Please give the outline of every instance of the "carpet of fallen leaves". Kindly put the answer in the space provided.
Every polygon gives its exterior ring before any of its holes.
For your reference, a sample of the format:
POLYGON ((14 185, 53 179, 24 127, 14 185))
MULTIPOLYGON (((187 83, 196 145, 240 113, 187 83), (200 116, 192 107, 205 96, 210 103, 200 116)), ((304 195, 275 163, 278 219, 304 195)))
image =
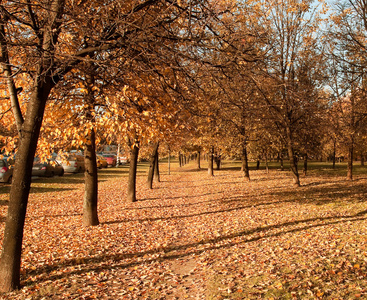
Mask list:
MULTIPOLYGON (((195 171, 193 165, 188 165, 168 175, 163 172, 160 183, 154 183, 154 190, 147 190, 144 172, 138 177, 137 190, 138 203, 125 203, 127 178, 111 169, 101 172, 99 188, 99 226, 86 228, 82 226, 83 177, 59 185, 35 184, 30 195, 23 246, 22 275, 23 288, 19 291, 0 295, 1 299, 289 299, 367 299, 367 231, 366 210, 367 176, 360 175, 350 183, 340 176, 320 176, 316 174, 301 178, 302 187, 292 187, 290 173, 285 171, 252 171, 250 182, 246 182, 240 171, 225 169, 215 172, 215 177, 209 177, 206 170, 195 171)), ((0 237, 2 241, 9 193, 0 190, 0 237)))

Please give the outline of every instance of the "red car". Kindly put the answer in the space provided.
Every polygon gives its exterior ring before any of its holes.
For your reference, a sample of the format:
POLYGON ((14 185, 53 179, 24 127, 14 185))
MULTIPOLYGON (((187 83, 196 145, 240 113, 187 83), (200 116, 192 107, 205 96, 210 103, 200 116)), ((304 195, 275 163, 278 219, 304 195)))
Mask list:
POLYGON ((13 171, 13 167, 12 169, 8 163, 7 163, 6 159, 0 159, 0 182, 3 182, 11 184, 12 183, 13 171))
POLYGON ((116 155, 110 154, 103 154, 103 157, 106 159, 108 166, 116 166, 116 155))

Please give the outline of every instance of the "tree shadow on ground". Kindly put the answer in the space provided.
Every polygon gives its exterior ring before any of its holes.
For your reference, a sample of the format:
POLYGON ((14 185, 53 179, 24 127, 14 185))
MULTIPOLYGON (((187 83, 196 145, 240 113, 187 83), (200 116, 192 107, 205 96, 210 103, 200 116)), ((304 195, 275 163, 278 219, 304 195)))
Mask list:
POLYGON ((32 177, 32 181, 30 193, 42 193, 55 192, 75 190, 78 189, 78 185, 84 185, 84 174, 80 173, 74 174, 68 173, 63 176, 45 177, 32 177))
POLYGON ((299 203, 312 203, 318 205, 322 205, 330 203, 337 203, 341 201, 348 202, 356 202, 354 201, 362 202, 366 201, 367 193, 367 187, 365 181, 361 180, 361 181, 352 183, 348 182, 338 181, 332 182, 330 186, 330 184, 326 185, 314 183, 303 186, 296 188, 292 190, 282 191, 269 192, 269 194, 279 197, 284 197, 285 199, 292 200, 299 203))
MULTIPOLYGON (((7 200, 0 200, 0 206, 7 206, 9 205, 9 201, 7 200)), ((4 223, 6 219, 6 216, 0 216, 0 223, 4 223)))
POLYGON ((180 172, 185 173, 191 172, 190 173, 207 172, 207 169, 201 168, 200 169, 198 168, 182 169, 180 169, 182 168, 178 169, 180 174, 180 172))
POLYGON ((75 188, 71 188, 55 187, 33 187, 35 186, 31 187, 30 194, 47 193, 55 192, 68 191, 76 190, 75 188))
MULTIPOLYGON (((126 168, 114 168, 110 167, 112 168, 107 168, 98 170, 98 177, 101 178, 106 178, 123 177, 127 177, 129 173, 129 170, 126 168)), ((145 171, 139 170, 138 169, 137 173, 145 173, 145 171)))
MULTIPOLYGON (((158 209, 163 208, 178 207, 176 208, 183 207, 188 207, 197 205, 205 203, 218 203, 218 200, 217 199, 213 200, 208 200, 189 203, 172 204, 164 205, 149 206, 141 207, 129 207, 122 209, 125 210, 148 210, 158 208, 158 209)), ((181 197, 174 197, 177 198, 183 198, 181 197)), ((159 199, 161 198, 156 198, 159 199)), ((172 199, 171 197, 170 199, 172 199)))
MULTIPOLYGON (((166 221, 167 220, 176 220, 195 217, 222 213, 226 213, 239 210, 277 204, 281 204, 290 202, 294 202, 294 200, 278 201, 263 202, 253 203, 253 200, 247 205, 236 206, 224 209, 209 211, 198 213, 182 215, 177 215, 161 217, 149 218, 136 219, 132 220, 130 219, 118 220, 103 222, 100 224, 116 224, 129 222, 133 221, 142 222, 166 221)), ((213 200, 195 203, 190 205, 201 204, 205 202, 211 203, 226 202, 222 200, 218 199, 217 200, 213 200)), ((238 197, 236 200, 235 197, 229 201, 242 203, 245 202, 250 202, 247 200, 243 201, 243 197, 238 197)), ((181 204, 183 205, 177 204, 179 205, 159 206, 155 208, 162 208, 174 206, 174 207, 185 206, 190 206, 187 204, 181 204)), ((153 207, 146 207, 144 209, 150 209, 153 207)), ((138 209, 143 209, 142 207, 138 209)))
POLYGON ((221 181, 220 183, 216 182, 204 183, 205 184, 195 185, 190 185, 179 187, 175 187, 175 189, 184 189, 199 188, 204 187, 217 186, 221 185, 224 186, 235 185, 240 183, 236 181, 221 181))
MULTIPOLYGON (((257 227, 247 230, 237 232, 230 234, 212 238, 200 240, 196 242, 179 245, 160 247, 145 251, 131 253, 109 254, 103 254, 92 257, 77 258, 69 259, 49 265, 44 266, 35 270, 25 269, 26 277, 39 276, 36 282, 61 279, 71 275, 80 274, 104 269, 103 263, 114 261, 113 266, 114 269, 123 269, 149 263, 159 261, 170 260, 200 254, 207 251, 229 248, 241 244, 248 243, 292 233, 304 231, 313 228, 323 227, 332 225, 365 220, 367 212, 366 210, 353 215, 325 217, 318 217, 287 222, 279 224, 257 227), (56 271, 70 266, 79 266, 69 271, 64 271, 55 275, 56 271), (155 257, 146 259, 141 259, 149 255, 154 255, 159 253, 159 257, 155 257), (127 262, 119 262, 128 259, 134 260, 127 262), (282 228, 286 229, 282 231, 274 231, 282 228), (241 242, 237 238, 242 238, 241 242), (301 227, 293 227, 301 225, 301 227), (90 266, 93 264, 97 266, 90 266)), ((26 282, 27 286, 33 284, 33 282, 26 282)))
POLYGON ((11 185, 6 184, 4 185, 0 185, 0 194, 9 194, 11 185))
POLYGON ((72 213, 68 214, 61 214, 49 215, 35 216, 30 217, 30 219, 42 219, 47 218, 45 219, 50 218, 65 218, 69 217, 82 216, 82 213, 72 213))
POLYGON ((71 175, 66 175, 58 177, 59 176, 51 177, 42 177, 32 178, 32 183, 35 184, 62 184, 60 185, 67 184, 84 184, 84 174, 77 175, 75 174, 69 174, 71 175))
POLYGON ((176 220, 195 217, 214 214, 229 212, 248 208, 252 207, 254 206, 250 205, 248 206, 244 206, 225 209, 221 210, 217 210, 209 211, 198 213, 183 215, 177 215, 162 217, 147 218, 135 219, 131 220, 131 219, 118 220, 103 222, 100 224, 116 224, 134 221, 141 222, 150 222, 159 221, 176 220))
POLYGON ((230 166, 228 167, 221 167, 220 170, 215 170, 213 171, 218 171, 222 170, 223 171, 236 171, 240 172, 241 171, 241 167, 234 167, 236 166, 230 167, 230 166))
MULTIPOLYGON (((145 251, 129 253, 110 253, 106 252, 93 257, 73 258, 51 264, 34 270, 26 269, 25 274, 26 278, 39 275, 37 281, 57 280, 75 274, 81 274, 95 270, 102 270, 104 266, 113 261, 113 268, 120 269, 137 266, 151 262, 161 261, 194 255, 210 250, 229 248, 237 245, 297 232, 301 232, 313 228, 322 227, 349 222, 358 222, 366 219, 367 209, 352 215, 320 217, 289 221, 278 224, 257 227, 217 237, 199 240, 195 242, 179 245, 173 245, 165 247, 159 247, 145 251), (72 270, 62 270, 70 266, 78 266, 72 270), (155 257, 143 259, 146 255, 153 255, 155 257), (57 270, 63 271, 55 274, 57 270)), ((233 211, 241 209, 259 207, 267 205, 275 205, 287 202, 321 204, 334 203, 351 198, 350 201, 364 201, 367 190, 362 179, 354 183, 335 182, 324 184, 309 184, 297 189, 274 191, 269 190, 261 195, 254 204, 253 198, 242 196, 228 197, 224 199, 216 199, 208 201, 213 203, 223 201, 243 204, 235 207, 192 214, 170 216, 159 218, 148 218, 129 220, 120 220, 101 223, 105 226, 111 224, 135 221, 139 222, 178 219, 233 211), (260 201, 265 196, 270 196, 281 201, 260 201), (329 199, 321 200, 330 194, 329 199)), ((25 281, 29 286, 35 282, 25 281)), ((153 207, 145 207, 149 209, 153 207)))
MULTIPOLYGON (((222 192, 208 192, 210 193, 206 193, 198 195, 183 195, 172 197, 168 197, 168 198, 164 200, 167 200, 182 199, 197 198, 212 195, 218 194, 222 194, 222 192)), ((172 205, 151 206, 145 208, 147 209, 154 208, 156 208, 173 207, 178 206, 183 206, 180 204, 174 204, 172 205)), ((138 202, 147 201, 159 200, 163 198, 157 197, 153 197, 155 198, 149 198, 139 199, 138 202)), ((126 210, 135 209, 143 209, 138 207, 133 207, 131 208, 126 208, 126 210)), ((193 204, 184 204, 184 206, 191 205, 193 204)), ((215 200, 210 200, 210 202, 217 201, 215 200)), ((202 202, 198 202, 198 204, 200 203, 204 203, 202 202)))
MULTIPOLYGON (((63 214, 55 215, 51 215, 33 216, 29 218, 33 220, 36 219, 44 219, 51 218, 49 219, 56 218, 65 218, 69 217, 82 216, 82 214, 80 213, 72 213, 68 214, 63 214)), ((6 216, 0 216, 0 223, 2 223, 6 221, 6 216)))
POLYGON ((8 206, 9 202, 8 200, 0 200, 0 206, 8 206))
MULTIPOLYGON (((129 207, 124 210, 138 210, 158 208, 181 207, 188 207, 198 205, 205 203, 237 203, 242 204, 237 206, 215 211, 203 212, 198 214, 180 215, 158 218, 153 218, 141 219, 138 221, 147 221, 168 220, 176 218, 179 219, 192 217, 209 214, 228 212, 242 209, 251 208, 262 207, 270 205, 280 205, 286 203, 313 204, 318 205, 325 205, 331 203, 338 203, 342 201, 354 202, 359 201, 366 202, 367 188, 362 180, 358 185, 347 186, 342 182, 336 181, 331 184, 326 186, 322 183, 311 183, 306 186, 289 190, 284 190, 278 191, 270 190, 266 193, 260 194, 256 196, 243 195, 237 196, 230 196, 225 198, 219 199, 200 201, 193 203, 187 203, 139 207, 129 207), (271 201, 269 197, 273 199, 283 199, 271 201)), ((189 198, 200 198, 198 197, 218 194, 222 194, 221 190, 220 192, 202 194, 198 195, 170 197, 164 200, 169 200, 189 198)), ((111 224, 130 221, 128 220, 114 220, 105 224, 111 224)), ((155 198, 147 198, 141 201, 156 200, 161 199, 157 197, 155 198)))

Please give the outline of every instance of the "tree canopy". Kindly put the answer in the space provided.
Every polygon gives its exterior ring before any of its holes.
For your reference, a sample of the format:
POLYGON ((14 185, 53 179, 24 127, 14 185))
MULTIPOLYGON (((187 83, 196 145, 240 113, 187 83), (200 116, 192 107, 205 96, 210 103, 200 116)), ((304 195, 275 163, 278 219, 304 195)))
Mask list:
POLYGON ((94 216, 86 217, 85 225, 97 225, 97 177, 95 153, 98 145, 104 143, 123 144, 128 151, 135 150, 145 157, 150 157, 152 145, 164 142, 169 151, 205 151, 218 158, 222 155, 242 158, 244 175, 249 180, 248 160, 273 157, 288 157, 294 185, 301 186, 298 162, 310 158, 335 156, 338 145, 339 155, 349 158, 348 178, 352 179, 353 155, 364 156, 363 145, 366 138, 366 55, 367 3, 363 0, 347 0, 335 4, 330 11, 331 22, 322 16, 327 10, 325 1, 277 0, 272 1, 254 0, 242 1, 154 0, 108 1, 42 0, 38 1, 0 1, 1 92, 0 97, 0 144, 3 154, 16 155, 14 178, 10 193, 10 202, 0 265, 1 290, 6 291, 19 287, 19 274, 22 237, 30 185, 33 159, 36 154, 45 158, 55 151, 83 149, 88 166, 85 173, 85 216, 94 211, 94 216))

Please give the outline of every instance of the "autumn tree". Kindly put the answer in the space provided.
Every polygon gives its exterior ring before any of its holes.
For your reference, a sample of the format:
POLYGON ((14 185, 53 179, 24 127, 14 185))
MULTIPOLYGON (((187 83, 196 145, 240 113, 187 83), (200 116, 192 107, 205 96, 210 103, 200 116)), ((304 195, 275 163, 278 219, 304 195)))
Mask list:
POLYGON ((357 142, 364 134, 364 130, 366 127, 366 118, 367 104, 364 96, 364 92, 360 90, 355 90, 337 99, 332 105, 329 111, 333 116, 332 128, 334 131, 340 148, 348 159, 347 170, 347 180, 353 180, 353 164, 357 142))
POLYGON ((53 88, 60 79, 59 74, 55 73, 55 63, 53 59, 56 52, 55 43, 56 45, 60 34, 61 18, 64 12, 64 3, 60 1, 53 1, 43 6, 47 9, 40 9, 38 18, 36 20, 36 6, 20 4, 24 6, 23 14, 17 14, 18 4, 9 4, 1 7, 1 32, 2 68, 9 71, 4 73, 9 83, 9 92, 12 96, 12 103, 16 105, 15 116, 20 140, 18 149, 13 183, 10 193, 10 199, 3 243, 3 248, 0 265, 0 274, 1 280, 0 287, 1 291, 8 291, 20 287, 20 270, 22 237, 31 178, 32 165, 47 98, 53 88), (30 68, 33 84, 30 88, 30 98, 26 110, 25 118, 21 111, 12 74, 12 65, 22 60, 21 54, 26 54, 31 65, 25 65, 30 68), (28 39, 35 40, 31 43, 37 46, 29 53, 23 53, 16 48, 30 51, 24 46, 28 39), (12 31, 13 27, 22 33, 13 43, 12 31))
MULTIPOLYGON (((32 165, 46 105, 49 95, 72 69, 81 62, 97 54, 104 54, 108 57, 112 50, 118 56, 122 57, 126 68, 137 58, 141 58, 143 53, 148 53, 150 42, 160 36, 158 28, 166 27, 169 37, 182 33, 177 26, 170 27, 173 22, 180 22, 190 29, 190 22, 201 19, 205 14, 199 8, 202 2, 169 2, 156 0, 136 2, 124 1, 85 1, 77 2, 73 1, 51 0, 35 4, 28 2, 7 2, 1 4, 1 24, 2 28, 0 33, 1 61, 5 76, 8 81, 9 96, 13 104, 15 121, 18 126, 19 138, 13 183, 11 190, 0 265, 0 291, 8 291, 20 287, 20 271, 22 238, 31 179, 32 165), (22 91, 26 100, 24 111, 22 111, 17 96, 20 81, 19 76, 26 76, 28 84, 22 91)), ((192 32, 186 29, 185 33, 189 36, 192 32)), ((100 55, 100 64, 105 56, 100 55)))
POLYGON ((353 176, 353 163, 355 148, 356 137, 363 132, 365 127, 366 109, 365 92, 366 94, 366 52, 367 20, 366 16, 367 8, 367 2, 363 0, 359 1, 348 0, 340 3, 335 3, 329 33, 329 51, 331 64, 334 68, 330 70, 330 84, 333 94, 333 110, 338 112, 337 135, 342 138, 343 144, 348 146, 348 166, 347 179, 352 180, 353 176))
POLYGON ((310 113, 310 109, 305 109, 311 101, 316 101, 315 97, 309 98, 312 90, 312 96, 316 95, 318 89, 323 88, 316 73, 323 69, 315 69, 308 64, 311 59, 317 64, 321 56, 315 34, 319 22, 315 10, 311 8, 312 1, 279 0, 272 3, 262 2, 264 14, 263 22, 269 35, 268 43, 272 45, 266 64, 267 78, 265 87, 257 78, 253 77, 263 97, 264 104, 268 106, 287 147, 294 185, 300 186, 299 174, 295 152, 298 131, 305 121, 305 117, 310 113), (307 88, 301 83, 303 67, 313 79, 307 88))

